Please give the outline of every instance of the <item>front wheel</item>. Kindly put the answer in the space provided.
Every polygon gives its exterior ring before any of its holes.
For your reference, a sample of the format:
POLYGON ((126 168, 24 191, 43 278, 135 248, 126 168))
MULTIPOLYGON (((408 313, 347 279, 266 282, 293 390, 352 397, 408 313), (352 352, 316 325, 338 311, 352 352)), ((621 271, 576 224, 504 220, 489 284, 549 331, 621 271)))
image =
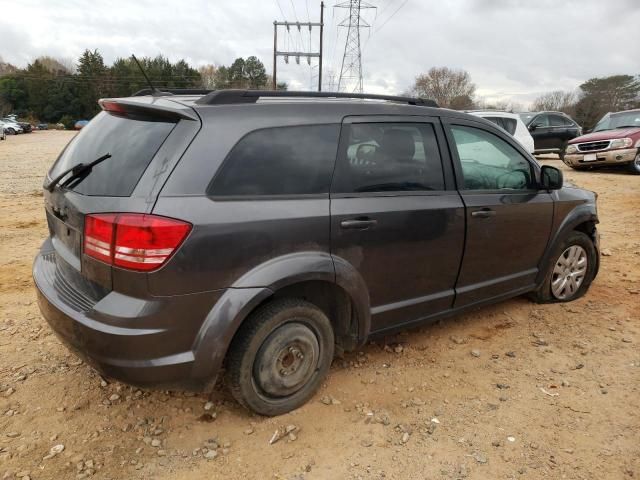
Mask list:
POLYGON ((540 287, 532 295, 533 300, 540 303, 565 302, 574 300, 584 295, 588 289, 595 276, 598 254, 591 238, 582 232, 572 231, 555 251, 551 262, 547 268, 547 273, 540 287))
POLYGON ((227 380, 232 394, 240 404, 257 413, 269 416, 284 414, 301 406, 309 400, 328 373, 334 354, 334 333, 329 319, 319 308, 308 302, 297 299, 280 299, 268 303, 251 314, 234 337, 227 360, 227 380))
POLYGON ((640 150, 639 150, 634 160, 628 166, 628 167, 631 172, 632 173, 640 175, 640 150))

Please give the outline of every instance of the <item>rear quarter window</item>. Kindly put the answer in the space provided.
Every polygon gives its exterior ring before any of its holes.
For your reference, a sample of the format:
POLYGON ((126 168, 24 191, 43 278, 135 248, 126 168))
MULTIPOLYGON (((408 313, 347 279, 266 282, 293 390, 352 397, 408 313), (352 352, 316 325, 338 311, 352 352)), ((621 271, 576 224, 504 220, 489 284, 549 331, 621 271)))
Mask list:
POLYGON ((88 163, 110 152, 111 157, 95 166, 92 172, 79 182, 74 182, 71 189, 81 194, 95 196, 130 196, 145 170, 158 150, 174 127, 175 123, 153 120, 146 118, 122 117, 101 112, 69 143, 49 173, 50 178, 54 178, 67 169, 81 163, 88 163))
POLYGON ((207 193, 213 196, 264 196, 321 194, 328 193, 336 155, 340 126, 336 124, 268 128, 254 131, 242 138, 233 148, 225 160, 220 170, 209 185, 207 193))

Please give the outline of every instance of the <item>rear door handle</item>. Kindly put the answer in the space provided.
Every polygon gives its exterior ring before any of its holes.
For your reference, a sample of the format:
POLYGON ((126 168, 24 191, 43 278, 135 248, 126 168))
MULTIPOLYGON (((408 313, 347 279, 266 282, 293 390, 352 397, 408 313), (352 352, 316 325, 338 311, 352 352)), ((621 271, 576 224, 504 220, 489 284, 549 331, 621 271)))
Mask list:
POLYGON ((377 220, 368 218, 362 218, 358 219, 343 220, 340 224, 341 228, 346 229, 357 229, 364 230, 377 225, 377 220))
POLYGON ((496 212, 493 210, 487 208, 485 209, 477 210, 472 212, 470 216, 477 218, 487 218, 492 217, 496 215, 496 212))

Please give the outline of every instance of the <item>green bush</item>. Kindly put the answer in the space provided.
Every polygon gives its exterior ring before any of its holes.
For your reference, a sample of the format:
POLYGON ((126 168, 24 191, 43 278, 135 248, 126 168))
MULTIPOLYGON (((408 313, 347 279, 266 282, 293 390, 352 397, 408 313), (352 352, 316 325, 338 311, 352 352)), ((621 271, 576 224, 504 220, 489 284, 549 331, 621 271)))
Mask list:
POLYGON ((75 122, 74 122, 73 118, 69 115, 63 115, 58 122, 63 124, 67 130, 73 130, 75 122))

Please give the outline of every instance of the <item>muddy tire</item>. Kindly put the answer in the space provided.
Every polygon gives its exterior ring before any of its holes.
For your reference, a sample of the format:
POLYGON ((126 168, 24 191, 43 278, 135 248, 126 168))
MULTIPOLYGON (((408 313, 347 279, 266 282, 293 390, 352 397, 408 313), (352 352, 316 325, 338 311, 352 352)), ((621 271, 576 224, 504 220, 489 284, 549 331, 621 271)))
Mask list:
POLYGON ((529 296, 534 302, 542 303, 568 302, 579 298, 586 293, 595 276, 598 258, 598 253, 590 237, 581 232, 572 231, 568 236, 555 250, 547 267, 547 271, 544 280, 538 289, 529 296))
POLYGON ((257 413, 268 416, 284 414, 301 406, 311 398, 328 373, 334 355, 334 333, 329 319, 318 307, 306 301, 297 299, 278 299, 258 308, 242 325, 233 340, 227 359, 227 382, 234 397, 240 404, 257 413))

